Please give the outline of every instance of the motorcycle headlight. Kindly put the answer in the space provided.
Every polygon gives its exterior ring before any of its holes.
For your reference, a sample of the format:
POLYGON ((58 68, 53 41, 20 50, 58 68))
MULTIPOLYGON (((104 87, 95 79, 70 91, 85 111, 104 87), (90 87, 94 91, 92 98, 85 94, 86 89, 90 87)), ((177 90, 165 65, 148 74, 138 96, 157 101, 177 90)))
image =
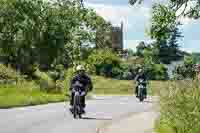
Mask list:
POLYGON ((85 92, 81 92, 81 96, 84 96, 86 93, 85 92))

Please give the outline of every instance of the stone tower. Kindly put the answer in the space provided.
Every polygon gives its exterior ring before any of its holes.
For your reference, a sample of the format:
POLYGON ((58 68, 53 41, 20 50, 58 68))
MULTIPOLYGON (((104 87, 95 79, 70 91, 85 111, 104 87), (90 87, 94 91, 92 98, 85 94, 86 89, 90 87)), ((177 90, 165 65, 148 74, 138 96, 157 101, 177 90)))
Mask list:
POLYGON ((118 26, 113 26, 112 29, 111 33, 112 45, 113 50, 118 51, 122 51, 123 49, 123 23, 122 21, 120 27, 118 26))

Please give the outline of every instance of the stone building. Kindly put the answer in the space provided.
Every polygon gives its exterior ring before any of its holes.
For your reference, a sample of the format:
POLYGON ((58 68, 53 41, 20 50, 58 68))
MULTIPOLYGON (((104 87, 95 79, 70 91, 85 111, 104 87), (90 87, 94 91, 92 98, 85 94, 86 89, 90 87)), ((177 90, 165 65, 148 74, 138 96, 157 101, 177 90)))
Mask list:
POLYGON ((194 66, 194 70, 195 68, 197 78, 200 80, 200 64, 198 64, 194 66))
POLYGON ((120 26, 114 26, 114 24, 111 28, 111 31, 107 32, 101 31, 101 28, 100 30, 96 32, 95 47, 101 49, 101 48, 105 48, 103 44, 109 45, 108 47, 112 48, 115 52, 121 55, 122 54, 124 54, 123 47, 124 49, 123 44, 123 24, 122 22, 120 26), (106 40, 101 40, 104 39, 106 40))
POLYGON ((122 52, 123 50, 123 23, 121 23, 120 27, 118 26, 113 26, 111 31, 112 49, 117 52, 122 52))

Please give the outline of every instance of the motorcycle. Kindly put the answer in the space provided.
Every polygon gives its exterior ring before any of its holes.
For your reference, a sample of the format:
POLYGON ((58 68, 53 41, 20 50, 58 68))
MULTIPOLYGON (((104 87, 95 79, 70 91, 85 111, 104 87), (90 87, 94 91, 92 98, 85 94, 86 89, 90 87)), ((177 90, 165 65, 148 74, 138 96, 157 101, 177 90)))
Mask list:
POLYGON ((138 90, 137 94, 138 92, 138 97, 141 103, 145 98, 144 89, 147 89, 145 87, 147 86, 144 85, 146 81, 145 81, 142 79, 140 79, 138 83, 138 90))
POLYGON ((85 96, 86 94, 86 92, 83 92, 81 89, 83 86, 78 80, 73 86, 72 92, 74 93, 73 102, 72 112, 71 110, 72 113, 74 118, 76 119, 77 117, 78 116, 81 120, 83 112, 82 111, 83 109, 81 105, 81 97, 85 96))

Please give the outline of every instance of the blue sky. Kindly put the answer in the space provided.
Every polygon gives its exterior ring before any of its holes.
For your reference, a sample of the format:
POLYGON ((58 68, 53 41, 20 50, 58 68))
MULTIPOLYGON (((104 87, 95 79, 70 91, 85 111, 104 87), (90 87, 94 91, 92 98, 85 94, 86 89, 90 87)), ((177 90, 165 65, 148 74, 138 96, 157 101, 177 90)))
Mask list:
MULTIPOLYGON (((128 4, 128 0, 84 0, 87 7, 94 8, 96 12, 114 25, 119 25, 121 21, 124 23, 124 47, 126 48, 130 48, 135 49, 138 43, 139 42, 143 40, 148 41, 150 41, 150 39, 146 34, 145 32, 147 28, 150 23, 151 13, 151 6, 153 2, 152 1, 154 0, 148 0, 140 6, 136 6, 132 7, 128 4)), ((182 29, 184 37, 180 42, 182 43, 180 45, 183 50, 185 50, 189 52, 200 52, 200 20, 192 20, 188 18, 181 18, 181 22, 183 23, 182 29)))

